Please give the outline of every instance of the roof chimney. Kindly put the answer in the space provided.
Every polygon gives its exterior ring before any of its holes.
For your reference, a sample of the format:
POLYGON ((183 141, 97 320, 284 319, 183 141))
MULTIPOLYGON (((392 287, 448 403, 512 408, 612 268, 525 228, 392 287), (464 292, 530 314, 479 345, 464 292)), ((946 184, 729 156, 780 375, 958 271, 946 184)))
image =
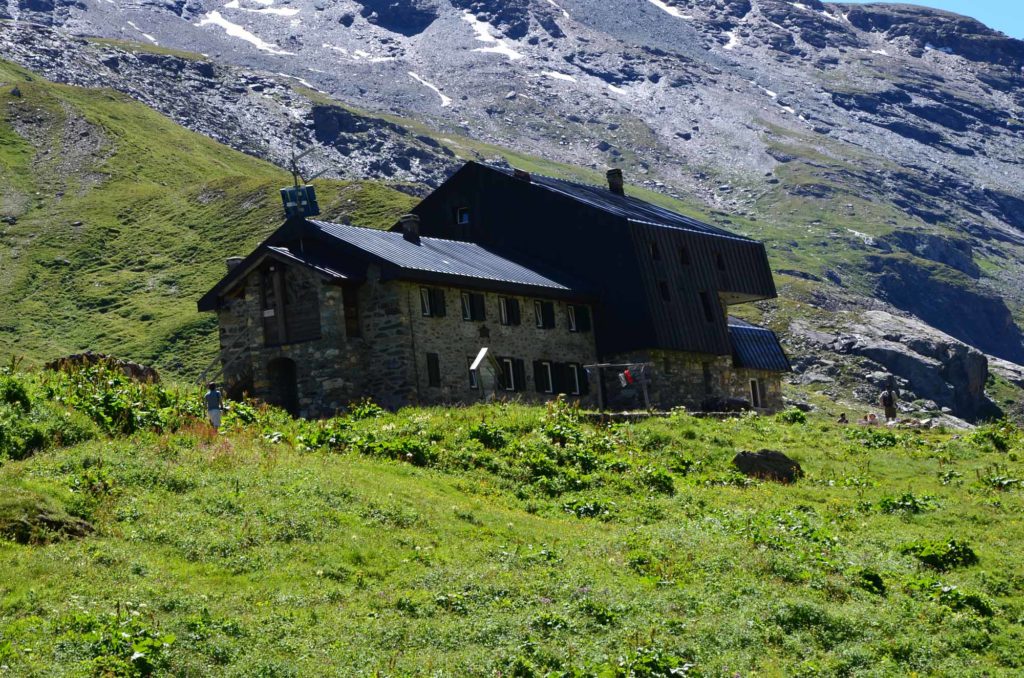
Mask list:
POLYGON ((236 267, 242 263, 244 257, 238 256, 233 256, 226 259, 226 263, 227 271, 229 272, 233 271, 236 267))
POLYGON ((528 182, 532 181, 530 173, 524 170, 518 169, 514 169, 514 178, 528 182))
POLYGON ((402 229, 404 239, 409 242, 416 244, 420 244, 420 236, 419 231, 420 219, 418 215, 412 214, 407 214, 400 217, 400 222, 402 229))
POLYGON ((609 188, 610 191, 618 195, 624 195, 624 183, 622 170, 618 168, 608 169, 606 174, 609 188))

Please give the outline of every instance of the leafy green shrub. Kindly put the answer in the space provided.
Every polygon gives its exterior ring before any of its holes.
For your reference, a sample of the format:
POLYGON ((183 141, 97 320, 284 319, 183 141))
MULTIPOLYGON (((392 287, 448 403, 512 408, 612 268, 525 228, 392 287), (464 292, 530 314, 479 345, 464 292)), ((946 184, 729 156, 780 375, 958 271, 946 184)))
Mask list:
POLYGON ((202 417, 203 411, 198 394, 171 391, 158 384, 136 382, 118 370, 99 365, 48 374, 44 382, 47 398, 86 414, 108 434, 129 434, 142 430, 175 430, 187 422, 202 417))
POLYGON ((349 445, 357 451, 365 455, 381 457, 410 463, 417 466, 428 466, 436 462, 438 456, 427 441, 416 438, 403 437, 397 438, 379 438, 373 432, 363 436, 355 436, 349 440, 349 445))
POLYGON ((656 492, 670 496, 675 495, 675 490, 673 477, 667 471, 651 466, 641 469, 640 476, 640 482, 646 487, 656 492))
POLYGON ((619 614, 603 602, 586 599, 580 605, 580 611, 590 619, 592 624, 598 626, 607 627, 615 625, 619 618, 619 614))
POLYGON ((896 432, 888 429, 862 426, 845 428, 843 433, 850 439, 861 444, 864 447, 868 449, 886 449, 895 447, 900 443, 900 438, 896 432))
POLYGON ((161 633, 145 623, 138 609, 128 603, 126 612, 96 616, 87 612, 79 612, 63 616, 57 623, 58 632, 62 634, 64 641, 79 646, 91 659, 92 671, 95 675, 108 676, 148 676, 166 667, 169 650, 175 642, 175 635, 161 633))
POLYGON ((806 413, 795 407, 791 407, 775 415, 779 422, 787 424, 802 424, 806 423, 807 419, 806 413))
POLYGON ((979 426, 966 437, 970 443, 983 447, 990 447, 999 452, 1007 452, 1016 440, 1021 437, 1021 430, 1007 420, 1003 420, 979 426))
POLYGON ((326 421, 303 422, 302 427, 302 432, 296 436, 296 443, 300 450, 315 451, 321 450, 336 451, 342 449, 348 444, 349 440, 348 432, 351 427, 350 423, 343 419, 333 419, 326 421))
POLYGON ((579 444, 583 438, 583 433, 580 423, 578 407, 565 402, 561 396, 548 403, 547 410, 541 429, 544 436, 553 443, 560 446, 565 446, 571 443, 579 444))
POLYGON ((0 403, 16 406, 24 412, 29 412, 32 408, 32 403, 28 388, 19 378, 6 370, 0 371, 0 403))
POLYGON ((617 659, 608 675, 618 678, 672 678, 678 676, 684 676, 690 673, 694 665, 675 654, 663 648, 656 646, 643 646, 637 648, 628 654, 617 659))
POLYGON ((880 510, 885 513, 896 513, 917 514, 937 509, 938 505, 934 497, 925 495, 920 497, 916 496, 910 492, 906 492, 898 497, 886 497, 879 501, 879 506, 880 510))
POLYGON ((489 424, 484 421, 471 427, 468 434, 470 439, 479 441, 484 447, 493 450, 499 450, 504 448, 508 442, 508 438, 504 430, 497 426, 489 424))
POLYGON ((929 577, 910 579, 906 583, 907 592, 923 596, 956 611, 972 611, 983 617, 990 617, 994 615, 994 610, 990 601, 980 594, 962 591, 957 586, 949 585, 929 577))
POLYGON ((609 520, 612 516, 612 510, 615 504, 605 504, 598 501, 583 501, 578 500, 564 503, 562 507, 563 511, 574 515, 578 518, 599 518, 603 520, 609 520))
POLYGON ((970 546, 963 542, 952 540, 944 542, 924 540, 905 544, 900 547, 900 552, 907 555, 911 555, 930 568, 940 571, 946 571, 953 568, 973 565, 978 562, 978 557, 970 546))
POLYGON ((1005 467, 997 463, 978 471, 977 472, 978 479, 982 485, 990 489, 1001 491, 1006 491, 1020 486, 1022 481, 1018 478, 1009 476, 1005 467))
POLYGON ((372 401, 369 397, 353 403, 348 406, 348 416, 355 420, 370 419, 377 418, 386 414, 386 410, 372 401))
POLYGON ((0 459, 7 458, 14 460, 19 460, 27 458, 35 452, 44 448, 46 444, 46 437, 44 431, 34 422, 29 419, 21 410, 6 404, 0 404, 0 459))
POLYGON ((878 573, 868 569, 857 569, 851 573, 854 585, 873 594, 885 596, 887 590, 883 578, 878 573))
POLYGON ((546 636, 551 635, 556 632, 569 629, 571 624, 567 619, 557 614, 549 612, 543 612, 533 619, 530 623, 530 627, 541 635, 546 636))

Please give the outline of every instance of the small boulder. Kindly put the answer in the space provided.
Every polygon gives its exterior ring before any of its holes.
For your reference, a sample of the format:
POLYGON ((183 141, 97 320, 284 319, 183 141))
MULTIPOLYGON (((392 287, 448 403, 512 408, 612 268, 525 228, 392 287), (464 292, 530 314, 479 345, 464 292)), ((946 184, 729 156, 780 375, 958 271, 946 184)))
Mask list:
POLYGON ((803 476, 803 471, 799 464, 780 452, 766 449, 758 452, 743 451, 735 456, 732 463, 741 473, 751 477, 785 483, 792 483, 803 476))

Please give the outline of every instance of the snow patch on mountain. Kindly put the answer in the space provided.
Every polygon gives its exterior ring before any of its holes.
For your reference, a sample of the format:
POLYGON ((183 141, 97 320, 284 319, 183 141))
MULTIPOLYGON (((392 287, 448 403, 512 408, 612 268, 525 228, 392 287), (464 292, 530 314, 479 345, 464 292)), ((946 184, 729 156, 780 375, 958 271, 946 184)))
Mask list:
POLYGON ((476 34, 476 40, 487 43, 494 43, 494 46, 490 47, 477 48, 474 51, 478 52, 499 54, 507 57, 512 60, 518 60, 524 58, 524 55, 516 51, 507 40, 498 38, 490 33, 491 27, 489 23, 480 20, 468 11, 463 13, 462 18, 471 25, 476 34))
POLYGON ((151 35, 144 32, 132 21, 128 21, 127 23, 129 26, 137 31, 145 38, 154 45, 159 45, 159 42, 151 35))
POLYGON ((662 0, 647 0, 652 4, 672 16, 683 19, 693 19, 692 15, 685 15, 677 8, 668 4, 662 0))
POLYGON ((195 26, 200 27, 214 25, 223 28, 228 35, 248 42, 260 50, 276 55, 294 55, 294 53, 282 50, 274 44, 266 42, 239 25, 229 21, 223 17, 219 11, 210 11, 195 26))
POLYGON ((452 104, 452 99, 441 92, 441 90, 435 85, 427 81, 413 71, 408 71, 408 74, 415 80, 421 84, 435 92, 440 98, 442 107, 448 107, 452 104))

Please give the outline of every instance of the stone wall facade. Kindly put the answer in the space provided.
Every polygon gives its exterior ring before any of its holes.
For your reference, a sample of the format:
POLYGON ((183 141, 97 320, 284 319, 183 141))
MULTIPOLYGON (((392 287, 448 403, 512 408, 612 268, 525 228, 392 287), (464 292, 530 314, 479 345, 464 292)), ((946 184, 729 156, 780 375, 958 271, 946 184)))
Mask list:
MULTIPOLYGON (((650 363, 647 374, 651 407, 664 410, 678 405, 696 409, 708 398, 740 398, 751 401, 751 380, 758 380, 763 412, 782 409, 781 374, 734 368, 731 357, 656 350, 598 358, 593 331, 569 332, 568 303, 549 300, 554 306, 554 327, 543 329, 536 327, 533 297, 473 292, 483 296, 483 318, 463 320, 460 288, 445 286, 428 286, 444 295, 446 313, 442 317, 424 316, 420 304, 422 285, 403 281, 381 281, 379 270, 371 265, 365 282, 357 286, 338 285, 301 266, 284 265, 284 279, 292 295, 317 295, 321 331, 318 339, 267 346, 263 305, 265 277, 254 271, 218 311, 224 381, 231 396, 249 395, 291 409, 294 414, 305 417, 332 416, 350 403, 368 397, 390 409, 415 404, 434 405, 478 402, 496 397, 535 402, 549 400, 557 394, 536 387, 535 361, 581 366, 597 363, 650 363), (521 382, 515 390, 485 388, 486 383, 472 384, 468 366, 483 346, 497 359, 507 357, 522 360, 521 382), (516 298, 520 309, 520 323, 514 326, 500 323, 499 297, 516 298), (346 324, 345 311, 346 294, 358 321, 346 324), (429 362, 436 361, 436 383, 432 384, 429 362)), ((645 405, 639 385, 622 389, 615 369, 602 371, 604 405, 610 409, 641 409, 645 405)), ((598 374, 579 369, 583 394, 567 396, 587 407, 598 406, 598 374)))
MULTIPOLYGON (((218 312, 224 382, 231 396, 248 395, 292 409, 294 414, 305 417, 331 416, 352 402, 367 397, 391 409, 413 404, 471 403, 494 395, 470 386, 469 361, 486 345, 492 355, 519 358, 524 364, 523 382, 516 391, 500 391, 497 396, 532 401, 550 400, 555 394, 536 392, 533 360, 584 365, 595 361, 594 332, 568 332, 567 304, 555 301, 555 327, 539 330, 534 323, 533 298, 484 293, 484 320, 462 320, 460 288, 432 285, 444 294, 446 313, 444 317, 424 317, 420 304, 420 285, 401 281, 381 281, 379 269, 370 266, 365 284, 351 287, 334 284, 303 267, 285 265, 285 283, 302 294, 318 296, 322 330, 319 339, 268 346, 264 330, 262 277, 258 271, 249 275, 233 297, 227 298, 218 312), (512 327, 499 322, 498 296, 508 296, 520 300, 521 324, 512 327), (346 328, 345 295, 353 295, 358 312, 357 329, 346 328), (288 402, 288 385, 280 385, 282 360, 294 374, 294 402, 288 402), (441 383, 430 386, 427 354, 436 354, 441 383)), ((593 398, 579 397, 586 404, 593 404, 593 398)))
MULTIPOLYGON (((703 402, 710 399, 732 398, 752 401, 751 380, 757 381, 761 402, 758 411, 775 412, 783 408, 781 374, 775 372, 734 367, 732 356, 719 356, 663 350, 650 350, 612 356, 601 361, 614 364, 647 363, 648 395, 653 409, 665 410, 681 406, 690 409, 700 409, 703 402)), ((644 405, 642 390, 638 384, 623 389, 618 378, 619 370, 603 369, 602 376, 607 406, 611 409, 642 409, 644 405)))
MULTIPOLYGON (((487 347, 491 356, 522 359, 524 366, 524 383, 515 391, 498 391, 498 396, 533 402, 549 400, 556 394, 537 392, 534 362, 573 363, 582 366, 596 362, 596 351, 593 331, 570 332, 568 325, 568 303, 554 300, 554 327, 543 329, 537 327, 534 314, 534 297, 483 292, 485 315, 484 320, 463 320, 461 305, 461 290, 442 286, 446 301, 446 315, 442 317, 424 317, 420 308, 420 285, 398 283, 413 331, 414 344, 411 348, 414 361, 413 370, 420 403, 433 404, 480 401, 494 395, 483 388, 471 388, 468 366, 482 347, 487 347), (521 317, 519 325, 504 325, 500 322, 499 297, 518 299, 521 317), (426 356, 429 352, 437 354, 440 368, 440 386, 430 386, 426 356)), ((583 387, 591 394, 579 397, 567 394, 570 400, 579 400, 586 405, 597 404, 592 388, 583 387)), ((586 371, 581 369, 579 378, 586 379, 586 371)))

